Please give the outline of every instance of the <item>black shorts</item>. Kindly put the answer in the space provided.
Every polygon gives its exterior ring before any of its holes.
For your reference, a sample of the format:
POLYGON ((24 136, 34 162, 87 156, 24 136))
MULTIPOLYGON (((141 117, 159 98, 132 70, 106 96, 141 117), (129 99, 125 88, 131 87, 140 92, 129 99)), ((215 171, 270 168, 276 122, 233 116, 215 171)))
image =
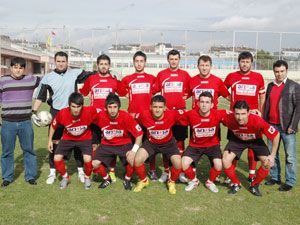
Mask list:
POLYGON ((222 157, 220 146, 221 145, 217 145, 213 146, 204 148, 197 148, 189 146, 188 146, 183 155, 183 156, 187 156, 193 159, 193 161, 196 165, 198 163, 203 154, 207 156, 212 163, 213 159, 221 159, 222 157))
POLYGON ((102 162, 106 167, 110 167, 110 164, 115 160, 116 156, 119 156, 120 160, 121 161, 123 166, 127 165, 128 163, 126 157, 126 153, 132 149, 133 145, 131 143, 129 144, 118 146, 102 145, 102 144, 97 148, 94 157, 93 155, 93 160, 98 160, 102 162))
POLYGON ((172 128, 173 135, 176 140, 179 141, 184 141, 188 136, 188 127, 186 126, 176 125, 175 124, 172 128))
MULTIPOLYGON (((52 140, 60 140, 63 134, 64 128, 64 126, 60 125, 59 125, 55 131, 53 135, 53 136, 52 140)), ((53 108, 50 108, 50 115, 51 113, 53 120, 57 114, 60 111, 53 108)), ((50 123, 49 127, 49 129, 51 125, 50 123)))
POLYGON ((248 149, 252 149, 254 151, 255 159, 257 162, 259 159, 258 160, 258 156, 266 156, 270 155, 269 149, 265 143, 262 138, 250 141, 243 141, 235 137, 231 137, 229 140, 229 141, 226 146, 224 151, 226 151, 233 152, 236 156, 237 159, 240 159, 240 157, 243 151, 244 150, 248 148, 248 149))
POLYGON ((101 130, 97 125, 93 124, 90 125, 90 126, 92 133, 92 144, 100 144, 101 140, 101 130))
POLYGON ((170 141, 164 144, 155 144, 148 141, 149 140, 144 141, 141 147, 142 148, 144 148, 148 153, 150 158, 156 154, 159 153, 161 153, 167 156, 167 157, 169 160, 171 156, 176 155, 180 155, 180 153, 176 144, 176 142, 174 138, 173 137, 170 141))
POLYGON ((82 154, 87 155, 92 155, 92 141, 90 140, 78 141, 64 140, 60 140, 56 150, 55 149, 55 154, 58 154, 68 157, 70 152, 74 149, 76 148, 81 150, 82 154))

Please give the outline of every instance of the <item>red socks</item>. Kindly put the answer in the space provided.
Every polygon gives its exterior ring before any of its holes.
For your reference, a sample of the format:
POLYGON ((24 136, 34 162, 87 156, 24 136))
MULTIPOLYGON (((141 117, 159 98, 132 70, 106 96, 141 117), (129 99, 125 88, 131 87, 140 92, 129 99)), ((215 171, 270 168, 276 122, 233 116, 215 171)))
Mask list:
POLYGON ((146 181, 147 179, 146 174, 146 170, 144 162, 143 164, 139 165, 141 166, 136 166, 134 167, 135 171, 138 176, 141 182, 142 181, 146 181))
POLYGON ((255 179, 251 184, 251 186, 254 186, 261 183, 268 175, 269 174, 269 170, 264 168, 261 165, 257 172, 256 178, 255 179))
POLYGON ((184 172, 186 175, 191 181, 195 179, 196 177, 195 171, 194 171, 192 166, 189 166, 184 172))
POLYGON ((104 180, 107 180, 109 177, 109 175, 107 174, 105 166, 103 164, 99 164, 101 165, 96 169, 94 169, 94 173, 98 173, 99 174, 103 177, 104 180))
POLYGON ((125 179, 130 180, 134 172, 134 168, 128 163, 126 167, 126 170, 125 179))
POLYGON ((254 177, 255 175, 255 174, 257 163, 255 160, 255 158, 254 151, 252 149, 248 149, 248 159, 249 173, 249 177, 254 177))
POLYGON ((213 167, 210 169, 210 174, 208 179, 212 182, 214 182, 215 181, 216 177, 220 175, 222 170, 219 171, 217 170, 213 167))
POLYGON ((156 169, 156 155, 154 155, 153 158, 152 157, 149 163, 150 171, 155 171, 156 169))
POLYGON ((235 170, 235 166, 233 165, 232 164, 229 168, 225 169, 224 170, 225 174, 230 178, 232 183, 234 184, 238 184, 239 186, 240 182, 236 174, 235 170))
POLYGON ((169 173, 169 160, 166 155, 163 154, 163 160, 164 172, 169 173))
POLYGON ((55 166, 57 171, 62 175, 60 176, 64 176, 66 173, 66 169, 65 165, 64 160, 59 160, 61 161, 54 161, 55 166))
POLYGON ((84 162, 84 167, 85 175, 88 177, 90 177, 91 174, 93 169, 92 162, 92 161, 88 162, 84 162))
POLYGON ((176 168, 172 166, 170 170, 171 172, 171 176, 169 180, 172 182, 176 182, 176 181, 178 178, 182 170, 183 169, 176 169, 176 168))

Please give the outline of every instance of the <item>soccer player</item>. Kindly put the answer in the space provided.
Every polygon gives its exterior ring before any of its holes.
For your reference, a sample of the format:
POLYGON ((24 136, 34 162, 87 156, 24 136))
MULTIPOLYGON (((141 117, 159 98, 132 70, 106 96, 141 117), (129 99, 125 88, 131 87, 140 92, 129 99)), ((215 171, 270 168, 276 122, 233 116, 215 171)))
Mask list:
POLYGON ((91 107, 84 107, 84 99, 82 95, 75 92, 70 95, 69 100, 69 107, 61 109, 53 120, 49 130, 48 145, 48 151, 53 153, 53 136, 56 130, 59 126, 63 126, 64 128, 62 137, 58 145, 54 154, 54 161, 55 167, 62 177, 60 184, 60 189, 65 189, 68 185, 70 181, 70 177, 66 171, 66 169, 64 161, 64 157, 68 155, 70 151, 76 148, 82 152, 84 161, 84 166, 85 178, 84 185, 85 189, 90 189, 91 185, 91 181, 90 177, 92 170, 92 163, 91 159, 92 150, 91 141, 92 137, 91 133, 90 126, 93 121, 96 114, 96 110, 91 107))
POLYGON ((219 134, 220 124, 226 112, 225 110, 218 110, 214 109, 213 96, 211 92, 203 91, 198 98, 197 105, 196 109, 191 110, 186 112, 180 119, 180 123, 187 126, 189 125, 192 131, 189 143, 189 145, 185 151, 182 158, 182 168, 186 175, 190 181, 188 185, 185 189, 186 191, 190 191, 199 185, 199 181, 196 176, 196 174, 191 165, 193 162, 197 164, 202 155, 206 155, 209 159, 213 166, 210 170, 210 175, 206 182, 205 181, 205 186, 211 191, 217 193, 218 189, 214 183, 215 180, 222 170, 222 156, 220 146, 220 139, 219 134))
MULTIPOLYGON (((77 90, 77 83, 80 83, 84 81, 90 73, 86 72, 81 69, 68 69, 68 55, 64 52, 59 51, 55 54, 54 58, 56 67, 55 70, 45 75, 42 79, 34 96, 35 100, 32 110, 33 112, 32 119, 38 123, 38 118, 36 115, 38 110, 43 102, 47 101, 47 90, 49 93, 50 97, 47 102, 50 106, 50 112, 53 118, 55 117, 59 110, 68 106, 68 98, 73 92, 77 90)), ((54 162, 54 156, 55 150, 60 139, 63 133, 63 127, 58 127, 53 137, 53 151, 49 153, 49 158, 50 172, 48 177, 46 181, 47 184, 53 184, 56 178, 56 172, 54 162)), ((83 184, 84 182, 83 160, 82 156, 81 151, 75 148, 74 151, 74 157, 76 161, 78 170, 78 177, 83 184)))
POLYGON ((8 75, 0 76, 0 105, 2 109, 1 116, 2 121, 1 132, 1 136, 2 152, 1 159, 2 177, 3 181, 1 185, 3 188, 9 185, 13 182, 14 174, 14 152, 16 139, 17 135, 23 152, 25 172, 25 181, 32 185, 36 185, 37 167, 37 163, 36 154, 33 147, 34 139, 34 135, 31 120, 32 98, 34 90, 38 85, 41 78, 30 75, 24 75, 26 64, 25 58, 16 57, 11 59, 10 74, 8 75))
MULTIPOLYGON (((181 110, 186 108, 186 103, 185 101, 188 97, 189 91, 189 87, 190 75, 186 71, 179 69, 180 55, 179 51, 173 49, 168 53, 167 57, 169 65, 169 68, 163 70, 158 73, 154 86, 154 92, 160 92, 162 96, 166 99, 166 107, 171 110, 181 110)), ((183 153, 184 149, 184 141, 187 137, 187 127, 179 125, 174 125, 174 127, 172 128, 174 136, 177 142, 177 145, 181 154, 183 153)), ((169 173, 168 166, 169 162, 166 160, 164 160, 164 164, 165 170, 159 180, 161 182, 166 182, 169 173)), ((187 180, 184 176, 180 176, 180 180, 186 182, 187 180)))
POLYGON ((227 88, 221 79, 214 75, 210 73, 212 65, 212 61, 211 57, 206 55, 201 55, 198 60, 198 64, 199 74, 191 78, 189 84, 189 88, 190 94, 192 97, 192 109, 196 108, 198 103, 199 97, 201 93, 206 91, 211 93, 213 97, 213 108, 216 109, 218 108, 218 98, 221 96, 229 100, 229 96, 230 94, 227 88))
MULTIPOLYGON (((135 69, 135 73, 124 77, 121 82, 120 88, 118 93, 122 95, 127 95, 129 100, 128 107, 128 111, 134 118, 136 114, 149 109, 152 95, 152 87, 155 81, 155 77, 153 75, 145 73, 144 68, 145 70, 146 61, 147 59, 146 54, 138 50, 133 57, 133 62, 135 69)), ((149 175, 151 178, 151 180, 158 180, 155 170, 155 159, 150 161, 150 168, 149 175)), ((144 135, 145 138, 145 132, 144 135)))
MULTIPOLYGON (((114 93, 118 91, 119 82, 116 78, 111 75, 109 70, 110 68, 111 60, 109 56, 103 54, 97 57, 97 63, 98 73, 92 75, 88 77, 84 83, 83 87, 79 91, 86 97, 90 93, 91 100, 90 104, 99 111, 103 111, 105 108, 105 100, 109 93, 114 93)), ((99 145, 101 138, 101 131, 97 125, 91 124, 92 134, 92 139, 93 153, 99 145)), ((116 181, 115 172, 116 159, 110 166, 110 175, 114 183, 116 181)))
MULTIPOLYGON (((231 92, 230 101, 231 99, 230 109, 233 110, 233 107, 236 101, 240 100, 244 100, 249 104, 250 110, 259 114, 263 113, 263 108, 265 100, 265 91, 264 80, 261 74, 250 70, 253 62, 253 55, 249 52, 241 52, 238 57, 238 61, 240 70, 229 74, 228 75, 225 80, 224 83, 231 92)), ((249 182, 253 181, 255 176, 256 166, 256 162, 254 158, 254 153, 250 148, 248 151, 249 176, 248 178, 249 182)), ((229 131, 228 136, 233 135, 229 131)), ((235 165, 237 162, 235 160, 235 165)))
POLYGON ((170 160, 173 165, 170 170, 171 174, 167 184, 168 188, 170 194, 176 194, 175 183, 181 171, 181 157, 174 138, 173 139, 172 127, 178 120, 180 115, 180 111, 174 110, 166 110, 166 100, 162 95, 157 95, 152 97, 151 104, 151 109, 137 115, 137 119, 138 123, 144 126, 147 130, 147 140, 143 142, 141 147, 138 151, 136 155, 134 163, 136 172, 140 180, 134 190, 134 192, 139 192, 150 184, 146 175, 145 165, 144 162, 149 158, 158 153, 166 154, 168 161, 170 160))
POLYGON ((233 108, 234 112, 226 115, 222 123, 232 131, 233 135, 229 137, 229 141, 224 150, 223 160, 224 172, 231 180, 232 185, 228 193, 231 194, 236 194, 241 188, 240 181, 236 175, 235 168, 232 164, 232 162, 236 157, 239 159, 244 149, 249 148, 253 149, 254 155, 261 163, 261 165, 258 170, 255 178, 251 183, 249 189, 252 194, 256 196, 261 196, 261 193, 259 189, 259 184, 268 176, 270 168, 274 165, 274 160, 277 150, 280 136, 278 131, 274 127, 270 125, 259 116, 249 112, 250 107, 247 102, 243 100, 235 101, 233 108), (272 143, 271 154, 268 149, 268 148, 262 138, 263 133, 272 143))
POLYGON ((111 179, 109 174, 107 174, 105 166, 108 167, 115 158, 119 156, 121 162, 126 168, 126 172, 123 183, 125 190, 132 190, 131 178, 134 171, 133 164, 135 155, 142 141, 143 132, 141 128, 132 117, 130 114, 120 109, 121 104, 118 96, 112 93, 107 96, 105 104, 107 110, 98 114, 99 119, 97 125, 101 128, 102 134, 101 143, 96 151, 92 161, 95 174, 98 173, 103 177, 103 180, 99 186, 99 188, 105 188, 111 184, 111 179), (133 146, 130 134, 131 135, 136 139, 133 146))

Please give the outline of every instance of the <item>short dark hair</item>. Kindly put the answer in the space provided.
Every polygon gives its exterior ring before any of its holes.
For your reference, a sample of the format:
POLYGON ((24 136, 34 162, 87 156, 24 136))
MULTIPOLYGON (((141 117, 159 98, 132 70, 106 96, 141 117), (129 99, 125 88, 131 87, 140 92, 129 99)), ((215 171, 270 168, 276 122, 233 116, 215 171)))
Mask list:
POLYGON ((288 68, 288 63, 286 61, 282 60, 276 60, 278 61, 274 62, 273 67, 273 72, 275 68, 275 67, 279 67, 284 66, 287 70, 288 68))
POLYGON ((137 51, 134 55, 133 58, 133 62, 137 56, 139 56, 143 57, 146 62, 147 58, 147 57, 145 53, 141 51, 137 51))
POLYGON ((16 66, 14 65, 18 65, 22 68, 25 68, 26 66, 26 62, 24 58, 19 57, 15 57, 11 59, 11 67, 16 66))
POLYGON ((209 61, 212 66, 212 60, 210 56, 206 55, 203 55, 199 57, 198 60, 198 66, 200 64, 200 60, 204 61, 205 62, 209 61))
POLYGON ((117 104, 120 109, 121 105, 121 104, 119 96, 111 92, 110 92, 106 98, 105 103, 106 108, 107 106, 113 104, 117 104))
POLYGON ((246 59, 250 58, 252 63, 253 61, 253 55, 248 51, 244 51, 240 53, 238 57, 238 61, 239 63, 242 59, 246 59))
POLYGON ((178 50, 174 49, 173 49, 169 51, 167 55, 167 59, 169 59, 169 56, 172 55, 178 55, 180 60, 180 52, 178 50))
POLYGON ((247 109, 248 112, 250 108, 249 107, 248 103, 244 100, 239 100, 237 101, 236 101, 233 107, 234 111, 236 109, 247 109))
POLYGON ((68 103, 70 107, 71 103, 73 103, 77 105, 82 105, 80 106, 84 105, 84 100, 83 96, 79 93, 78 92, 74 92, 69 96, 68 103))
POLYGON ((97 57, 97 64, 99 64, 100 60, 107 60, 109 62, 109 66, 111 64, 111 60, 109 56, 105 54, 103 54, 97 57))
POLYGON ((166 104, 166 99, 161 95, 156 95, 152 97, 151 100, 151 105, 155 102, 163 102, 165 106, 166 104))
POLYGON ((58 56, 63 57, 67 58, 66 59, 67 62, 68 60, 68 54, 62 51, 58 51, 60 52, 56 52, 54 56, 54 59, 55 61, 58 56))
POLYGON ((202 92, 199 96, 199 101, 201 97, 207 97, 211 98, 211 102, 213 102, 213 97, 211 93, 207 91, 202 92))

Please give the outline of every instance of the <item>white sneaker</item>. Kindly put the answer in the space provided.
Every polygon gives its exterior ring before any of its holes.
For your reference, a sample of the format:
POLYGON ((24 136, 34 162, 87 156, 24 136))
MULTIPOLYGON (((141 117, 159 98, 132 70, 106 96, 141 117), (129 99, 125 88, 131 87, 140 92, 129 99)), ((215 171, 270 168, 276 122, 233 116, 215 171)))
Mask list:
POLYGON ((85 183, 85 175, 84 171, 78 171, 78 179, 79 179, 81 183, 85 183))
POLYGON ((86 190, 89 190, 91 187, 91 179, 90 178, 86 178, 85 176, 84 186, 86 190))
POLYGON ((158 180, 159 180, 159 182, 163 183, 167 182, 167 181, 169 177, 169 173, 163 172, 161 176, 158 180))
POLYGON ((189 184, 185 187, 185 191, 191 191, 199 185, 199 180, 195 181, 191 181, 187 183, 189 184))
POLYGON ((211 191, 215 193, 218 193, 219 191, 217 187, 213 182, 207 181, 206 180, 205 185, 210 191, 211 191))
POLYGON ((179 181, 182 183, 188 183, 188 180, 183 172, 181 173, 180 173, 179 177, 179 181))
POLYGON ((54 173, 50 173, 48 176, 47 181, 46 179, 46 184, 49 184, 50 185, 54 183, 56 179, 56 174, 54 173))

